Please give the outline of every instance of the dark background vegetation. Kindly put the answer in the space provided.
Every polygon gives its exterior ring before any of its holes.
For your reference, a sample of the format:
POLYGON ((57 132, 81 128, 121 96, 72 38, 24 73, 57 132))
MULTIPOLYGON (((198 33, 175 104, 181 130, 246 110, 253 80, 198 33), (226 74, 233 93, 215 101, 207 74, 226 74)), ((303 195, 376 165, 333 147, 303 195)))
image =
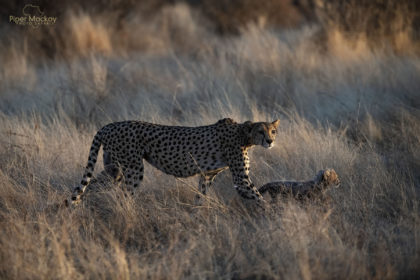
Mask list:
MULTIPOLYGON (((148 21, 161 16, 161 12, 166 6, 184 2, 190 6, 195 17, 213 33, 223 36, 230 36, 237 35, 250 24, 259 24, 272 29, 278 29, 297 28, 306 24, 317 25, 321 27, 319 37, 326 36, 325 32, 333 28, 340 30, 347 36, 359 36, 363 33, 368 38, 370 44, 390 44, 394 49, 398 49, 396 42, 398 34, 406 32, 411 40, 417 42, 420 37, 420 5, 417 1, 403 0, 399 1, 389 0, 341 0, 337 1, 319 0, 215 0, 196 0, 184 1, 156 0, 134 1, 123 0, 95 1, 31 1, 31 4, 40 6, 45 15, 55 16, 59 18, 57 24, 53 30, 47 27, 41 28, 35 32, 24 27, 14 29, 13 35, 8 33, 6 38, 18 41, 25 37, 31 46, 40 48, 35 54, 54 58, 68 55, 65 42, 68 31, 68 17, 76 13, 82 13, 103 21, 106 27, 114 29, 114 36, 122 36, 126 31, 126 25, 133 17, 148 21)), ((23 1, 2 1, 0 13, 2 22, 7 24, 9 15, 21 15, 21 11, 27 2, 23 1)))

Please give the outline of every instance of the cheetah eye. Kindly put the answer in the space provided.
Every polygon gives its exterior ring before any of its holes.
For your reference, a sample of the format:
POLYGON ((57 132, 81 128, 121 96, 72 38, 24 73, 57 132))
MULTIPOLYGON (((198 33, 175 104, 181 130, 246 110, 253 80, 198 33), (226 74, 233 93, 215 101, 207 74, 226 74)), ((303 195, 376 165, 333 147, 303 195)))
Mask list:
POLYGON ((272 130, 271 133, 274 134, 276 133, 276 130, 272 130))

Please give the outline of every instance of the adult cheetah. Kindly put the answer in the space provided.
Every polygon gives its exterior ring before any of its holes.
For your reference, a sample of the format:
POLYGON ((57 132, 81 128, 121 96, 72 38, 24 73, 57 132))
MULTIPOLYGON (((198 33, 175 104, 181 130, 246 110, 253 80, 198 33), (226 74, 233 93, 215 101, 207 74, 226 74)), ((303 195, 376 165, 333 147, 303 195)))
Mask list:
POLYGON ((264 202, 263 198, 249 178, 249 162, 248 151, 252 146, 260 145, 266 148, 272 148, 276 136, 279 120, 271 122, 254 122, 237 123, 231 119, 225 118, 212 125, 195 127, 167 126, 138 121, 127 121, 111 123, 100 129, 94 137, 90 151, 87 165, 80 186, 75 188, 71 199, 73 204, 78 203, 90 182, 100 146, 103 145, 103 159, 105 171, 112 176, 122 173, 127 190, 132 194, 143 179, 144 168, 143 159, 158 169, 168 174, 178 177, 189 177, 197 174, 201 175, 199 182, 199 191, 204 195, 217 174, 229 168, 231 172, 235 188, 243 198, 256 200, 261 207, 264 202))

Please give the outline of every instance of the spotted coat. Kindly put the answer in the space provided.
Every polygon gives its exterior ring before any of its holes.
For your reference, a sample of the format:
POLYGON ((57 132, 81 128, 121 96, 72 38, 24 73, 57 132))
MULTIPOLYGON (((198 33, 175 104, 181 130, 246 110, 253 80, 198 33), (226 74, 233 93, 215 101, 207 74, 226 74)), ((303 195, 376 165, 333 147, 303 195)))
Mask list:
POLYGON ((138 121, 127 121, 111 123, 100 129, 94 137, 91 147, 87 164, 80 186, 76 187, 72 196, 73 204, 78 202, 91 181, 99 150, 102 144, 105 171, 115 177, 120 169, 126 188, 131 193, 140 186, 144 172, 144 160, 165 173, 178 177, 189 177, 197 174, 201 175, 199 182, 199 190, 204 196, 217 174, 229 168, 231 172, 235 188, 243 198, 257 200, 259 204, 264 200, 249 178, 249 161, 248 150, 255 145, 260 145, 269 148, 273 146, 279 121, 253 123, 249 121, 244 123, 237 123, 231 119, 223 119, 213 125, 196 127, 167 126, 138 121))

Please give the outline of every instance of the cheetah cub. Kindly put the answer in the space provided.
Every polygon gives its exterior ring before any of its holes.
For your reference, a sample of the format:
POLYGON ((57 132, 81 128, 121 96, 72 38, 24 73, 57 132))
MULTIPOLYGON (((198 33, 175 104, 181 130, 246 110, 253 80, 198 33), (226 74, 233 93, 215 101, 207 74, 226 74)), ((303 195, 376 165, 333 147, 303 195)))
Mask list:
POLYGON ((321 195, 328 189, 332 187, 339 187, 341 182, 337 174, 334 169, 326 169, 318 172, 314 179, 309 181, 280 181, 268 183, 260 187, 258 190, 261 194, 268 192, 273 200, 280 194, 284 197, 293 197, 300 200, 306 198, 310 198, 321 195))
POLYGON ((237 191, 243 198, 256 200, 258 205, 266 204, 263 198, 251 181, 249 175, 250 166, 248 152, 251 147, 259 145, 269 149, 273 146, 279 124, 279 120, 271 122, 251 122, 237 123, 231 119, 227 118, 210 125, 197 127, 168 126, 138 121, 129 121, 110 123, 99 130, 94 137, 91 147, 87 164, 80 186, 76 187, 71 198, 73 204, 78 203, 92 179, 94 167, 96 163, 99 149, 103 146, 103 159, 105 170, 112 178, 120 174, 128 192, 132 193, 139 187, 143 178, 144 168, 143 159, 165 173, 178 177, 187 177, 200 174, 199 191, 202 195, 206 194, 208 188, 212 183, 216 175, 228 168, 232 175, 234 185, 237 191))

